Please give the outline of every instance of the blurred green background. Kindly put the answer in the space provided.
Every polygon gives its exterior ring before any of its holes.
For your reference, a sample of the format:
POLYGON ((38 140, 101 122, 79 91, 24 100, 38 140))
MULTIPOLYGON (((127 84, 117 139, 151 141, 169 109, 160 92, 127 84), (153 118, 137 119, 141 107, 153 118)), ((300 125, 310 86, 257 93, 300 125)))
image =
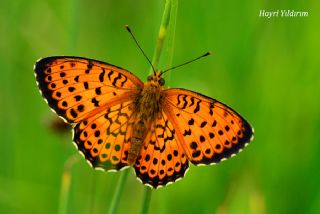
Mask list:
MULTIPOLYGON (((199 1, 179 1, 173 64, 184 62, 209 50, 213 52, 212 56, 179 69, 172 71, 169 86, 193 90, 215 98, 231 106, 243 115, 255 127, 255 139, 241 154, 216 166, 192 167, 182 180, 153 192, 149 213, 320 213, 320 113, 320 56, 320 2, 316 0, 304 1, 229 1, 203 0, 199 1), (309 17, 281 17, 268 19, 259 17, 259 9, 270 10, 287 9, 309 12, 309 17)), ((1 0, 0 5, 0 101, 0 134, 0 213, 57 213, 62 202, 66 202, 67 213, 106 213, 113 197, 117 181, 121 173, 107 173, 92 170, 71 143, 71 132, 61 133, 53 129, 51 124, 55 117, 39 94, 33 73, 33 64, 41 57, 55 55, 72 55, 98 59, 126 68, 145 81, 150 67, 124 28, 124 24, 129 24, 148 56, 152 57, 164 7, 164 0, 134 1, 43 0, 17 1, 1 0), (70 169, 71 174, 65 174, 64 181, 70 176, 70 194, 66 196, 60 195, 64 168, 70 169)), ((131 168, 119 206, 119 213, 140 213, 142 204, 144 186, 138 182, 131 168)))

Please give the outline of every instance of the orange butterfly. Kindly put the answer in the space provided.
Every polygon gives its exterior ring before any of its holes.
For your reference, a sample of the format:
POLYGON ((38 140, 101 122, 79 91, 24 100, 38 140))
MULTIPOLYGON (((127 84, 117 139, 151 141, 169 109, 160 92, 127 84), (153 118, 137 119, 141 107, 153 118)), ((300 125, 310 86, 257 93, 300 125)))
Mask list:
POLYGON ((198 93, 184 89, 176 88, 164 89, 163 71, 156 71, 148 77, 148 81, 144 83, 132 73, 119 67, 100 61, 79 57, 55 56, 41 59, 36 64, 34 69, 38 85, 43 96, 54 111, 67 122, 74 124, 73 140, 78 149, 93 167, 109 171, 119 170, 130 166, 134 167, 137 178, 144 184, 156 188, 173 182, 184 176, 189 166, 189 161, 196 165, 203 165, 214 164, 233 156, 249 143, 253 137, 253 130, 247 121, 229 107, 216 100, 198 93))

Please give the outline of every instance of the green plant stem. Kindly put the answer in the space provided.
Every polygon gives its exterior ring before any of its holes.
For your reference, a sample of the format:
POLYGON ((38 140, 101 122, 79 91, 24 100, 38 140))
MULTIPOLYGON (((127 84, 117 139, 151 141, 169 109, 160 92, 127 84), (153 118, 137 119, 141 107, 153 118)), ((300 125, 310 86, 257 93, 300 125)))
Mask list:
POLYGON ((142 210, 141 214, 147 214, 149 209, 150 201, 151 201, 152 189, 149 187, 145 187, 143 202, 142 210))
POLYGON ((68 202, 72 177, 72 175, 71 171, 73 166, 79 161, 78 156, 78 154, 76 154, 67 159, 64 166, 64 171, 62 177, 60 193, 59 202, 58 214, 63 214, 67 213, 67 208, 68 202))
MULTIPOLYGON (((156 68, 158 67, 165 40, 168 34, 169 41, 168 39, 168 46, 171 46, 167 49, 167 53, 168 61, 166 65, 171 66, 173 55, 173 48, 175 28, 176 24, 176 20, 178 0, 166 0, 165 7, 161 23, 158 37, 152 61, 153 66, 156 68)), ((120 198, 122 194, 126 177, 127 179, 128 169, 122 173, 117 185, 115 193, 108 214, 112 214, 116 213, 120 198)), ((145 187, 144 197, 143 201, 142 210, 141 214, 147 214, 148 212, 152 194, 152 189, 148 187, 145 187)), ((149 73, 153 73, 152 67, 149 73)))
POLYGON ((129 170, 128 169, 124 171, 121 174, 116 187, 115 193, 112 200, 111 205, 108 212, 109 214, 113 214, 117 212, 117 208, 118 208, 121 196, 122 195, 125 183, 126 180, 128 175, 129 170))
MULTIPOLYGON (((159 64, 160 59, 166 37, 168 36, 167 49, 167 66, 170 67, 172 63, 173 54, 174 50, 173 45, 174 47, 174 41, 176 22, 178 2, 178 0, 166 0, 165 7, 160 28, 158 37, 156 47, 153 58, 152 63, 155 68, 157 68, 159 64)), ((145 187, 143 203, 142 208, 142 214, 147 214, 149 209, 152 193, 152 189, 148 187, 145 187)), ((150 74, 154 71, 150 70, 150 74)), ((166 76, 169 78, 170 74, 166 76)))
MULTIPOLYGON (((178 6, 178 0, 171 0, 172 3, 171 7, 170 18, 168 36, 166 52, 167 56, 166 64, 166 68, 168 68, 172 67, 172 64, 174 52, 174 42, 176 25, 176 21, 178 6)), ((166 75, 166 79, 167 87, 169 87, 170 78, 171 76, 171 72, 170 72, 166 75)))
MULTIPOLYGON (((153 57, 152 62, 153 65, 157 70, 160 59, 161 54, 163 47, 164 42, 167 35, 169 21, 170 21, 171 4, 171 0, 166 0, 164 11, 160 27, 157 41, 156 46, 153 57)), ((152 68, 150 71, 150 74, 153 73, 152 68)))

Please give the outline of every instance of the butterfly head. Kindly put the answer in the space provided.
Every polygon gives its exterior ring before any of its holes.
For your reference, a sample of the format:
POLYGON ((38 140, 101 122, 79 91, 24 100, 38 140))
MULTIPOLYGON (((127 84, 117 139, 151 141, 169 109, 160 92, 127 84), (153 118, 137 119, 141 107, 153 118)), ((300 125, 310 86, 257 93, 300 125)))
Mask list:
POLYGON ((162 73, 159 71, 154 72, 153 74, 149 75, 147 79, 149 84, 156 86, 164 86, 165 82, 164 78, 161 77, 162 73))

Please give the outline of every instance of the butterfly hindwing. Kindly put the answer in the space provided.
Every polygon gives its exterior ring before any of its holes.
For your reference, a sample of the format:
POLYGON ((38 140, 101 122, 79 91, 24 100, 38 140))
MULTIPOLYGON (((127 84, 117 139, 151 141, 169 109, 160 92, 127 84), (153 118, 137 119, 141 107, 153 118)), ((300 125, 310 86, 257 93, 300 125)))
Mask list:
POLYGON ((252 140, 253 134, 253 130, 247 121, 229 107, 213 99, 197 93, 183 89, 175 89, 168 89, 163 92, 165 97, 164 106, 164 110, 169 117, 177 132, 179 132, 179 142, 185 150, 189 160, 194 164, 210 164, 217 163, 234 155, 237 153, 252 140))
POLYGON ((118 170, 128 165, 127 160, 131 134, 132 134, 132 125, 134 121, 134 115, 132 109, 132 102, 130 101, 116 104, 85 120, 77 124, 74 129, 74 137, 73 139, 79 150, 91 164, 95 168, 101 168, 105 170, 118 170))
POLYGON ((93 114, 101 107, 110 106, 108 104, 125 97, 131 96, 137 93, 137 89, 143 87, 143 83, 135 76, 130 72, 116 66, 95 60, 78 57, 70 57, 59 56, 43 58, 37 62, 34 69, 39 87, 43 96, 47 101, 50 107, 60 116, 69 122, 76 123, 93 114))
POLYGON ((136 175, 144 184, 150 185, 154 188, 157 188, 161 186, 165 186, 166 184, 171 183, 184 176, 189 166, 186 154, 181 146, 178 142, 176 136, 175 129, 170 121, 164 112, 162 112, 162 115, 156 120, 146 138, 137 160, 134 166, 136 175))

